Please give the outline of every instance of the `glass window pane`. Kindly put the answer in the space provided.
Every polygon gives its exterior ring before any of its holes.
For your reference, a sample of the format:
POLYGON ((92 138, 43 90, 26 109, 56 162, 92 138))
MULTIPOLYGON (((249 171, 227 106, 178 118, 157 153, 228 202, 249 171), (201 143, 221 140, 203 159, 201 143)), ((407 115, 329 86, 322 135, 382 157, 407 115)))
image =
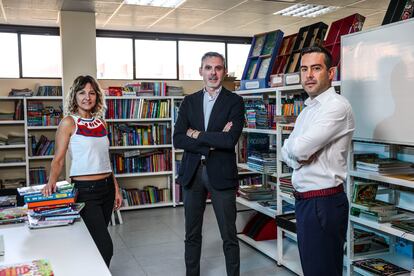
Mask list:
POLYGON ((60 78, 62 73, 61 66, 61 44, 59 36, 39 35, 21 35, 22 66, 22 73, 23 77, 47 77, 60 78))
POLYGON ((17 34, 13 33, 0 33, 0 78, 19 78, 19 70, 18 51, 18 47, 17 34))
POLYGON ((225 56, 225 43, 217 42, 205 42, 183 41, 179 41, 179 80, 200 80, 202 79, 199 73, 199 69, 201 65, 201 57, 207 52, 212 51, 217 52, 225 56))
POLYGON ((133 79, 133 54, 132 39, 124 38, 106 38, 98 37, 96 42, 97 62, 97 77, 101 79, 133 79))
POLYGON ((136 75, 136 79, 176 79, 177 75, 176 62, 177 62, 176 47, 176 41, 143 40, 135 40, 136 75))
POLYGON ((248 55, 250 48, 250 44, 227 44, 227 50, 228 56, 227 60, 228 64, 228 72, 229 76, 234 76, 239 80, 241 79, 243 72, 248 56, 248 55))

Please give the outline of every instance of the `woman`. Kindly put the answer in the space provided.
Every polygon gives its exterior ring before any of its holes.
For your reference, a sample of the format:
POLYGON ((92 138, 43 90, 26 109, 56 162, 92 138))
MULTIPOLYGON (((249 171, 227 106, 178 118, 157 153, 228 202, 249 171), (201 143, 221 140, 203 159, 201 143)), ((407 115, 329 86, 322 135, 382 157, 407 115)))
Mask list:
POLYGON ((69 149, 71 161, 70 176, 78 191, 77 202, 85 202, 85 206, 80 213, 108 268, 113 254, 113 244, 107 228, 113 210, 120 208, 122 201, 122 197, 111 167, 109 155, 109 142, 105 123, 102 119, 105 107, 103 94, 96 80, 90 76, 80 76, 75 79, 65 102, 65 111, 67 115, 61 122, 57 130, 56 139, 55 155, 51 165, 51 169, 48 183, 43 189, 43 195, 49 195, 56 190, 56 182, 63 168, 66 153, 69 149))

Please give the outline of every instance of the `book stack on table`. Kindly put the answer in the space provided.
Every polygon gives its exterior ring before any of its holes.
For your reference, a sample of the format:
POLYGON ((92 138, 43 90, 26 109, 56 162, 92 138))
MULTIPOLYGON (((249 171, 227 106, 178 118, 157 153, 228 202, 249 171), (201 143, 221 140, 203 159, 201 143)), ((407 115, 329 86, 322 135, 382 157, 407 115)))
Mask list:
POLYGON ((80 218, 80 212, 84 206, 84 203, 75 203, 77 192, 73 185, 65 181, 57 182, 57 191, 49 196, 44 196, 41 191, 44 185, 39 185, 20 188, 18 190, 21 196, 23 196, 28 208, 28 225, 31 229, 61 226, 73 224, 75 220, 80 218))

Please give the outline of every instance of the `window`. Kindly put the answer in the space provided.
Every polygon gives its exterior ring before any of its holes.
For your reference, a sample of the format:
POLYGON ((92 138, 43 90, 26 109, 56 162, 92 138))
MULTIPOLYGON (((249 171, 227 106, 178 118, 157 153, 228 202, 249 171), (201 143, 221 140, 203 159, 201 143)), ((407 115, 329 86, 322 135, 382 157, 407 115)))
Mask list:
POLYGON ((137 79, 177 79, 177 58, 176 49, 177 41, 145 40, 135 40, 136 75, 137 79))
POLYGON ((0 33, 0 42, 1 40, 0 47, 0 78, 19 78, 19 70, 18 49, 18 45, 17 34, 13 33, 0 33))
POLYGON ((132 39, 124 38, 108 38, 98 37, 96 41, 97 65, 97 77, 101 79, 133 79, 133 52, 132 39))
POLYGON ((60 78, 62 74, 61 65, 61 51, 60 38, 59 36, 39 35, 21 35, 22 68, 22 77, 43 77, 60 78))
POLYGON ((230 76, 234 76, 239 80, 241 79, 243 72, 248 56, 250 48, 250 44, 227 44, 227 52, 228 56, 227 60, 228 66, 228 70, 227 70, 230 76))
POLYGON ((202 79, 199 74, 199 70, 201 63, 201 59, 204 53, 212 51, 217 52, 225 56, 225 44, 220 42, 206 42, 184 41, 179 41, 179 80, 200 80, 202 79))

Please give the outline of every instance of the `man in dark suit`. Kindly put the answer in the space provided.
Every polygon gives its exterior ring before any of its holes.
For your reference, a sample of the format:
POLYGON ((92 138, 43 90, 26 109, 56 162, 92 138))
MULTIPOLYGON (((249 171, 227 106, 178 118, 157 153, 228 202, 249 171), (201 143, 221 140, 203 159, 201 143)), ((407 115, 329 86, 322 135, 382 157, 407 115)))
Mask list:
POLYGON ((222 82, 226 72, 224 56, 215 52, 207 52, 202 58, 199 72, 203 79, 205 88, 184 98, 179 111, 173 138, 175 147, 185 149, 179 173, 178 181, 183 187, 183 191, 185 214, 185 259, 187 275, 199 275, 202 237, 202 226, 207 194, 209 192, 223 242, 223 250, 225 255, 227 275, 240 275, 240 260, 239 247, 235 223, 236 217, 236 194, 238 183, 238 174, 236 161, 235 146, 241 134, 244 120, 244 103, 242 98, 222 87, 222 82))

